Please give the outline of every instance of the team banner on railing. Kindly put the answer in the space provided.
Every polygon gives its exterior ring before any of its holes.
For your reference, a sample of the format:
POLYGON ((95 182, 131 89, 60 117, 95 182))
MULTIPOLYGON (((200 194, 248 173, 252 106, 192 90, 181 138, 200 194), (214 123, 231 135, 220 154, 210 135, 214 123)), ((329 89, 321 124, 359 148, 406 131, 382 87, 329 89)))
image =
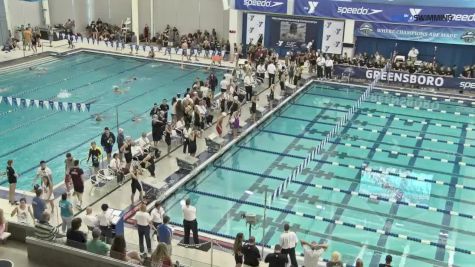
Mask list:
POLYGON ((442 43, 464 45, 475 45, 475 30, 469 30, 461 28, 439 27, 421 26, 417 26, 398 24, 376 23, 356 21, 355 24, 355 36, 389 39, 413 41, 438 43, 442 43))
POLYGON ((81 112, 90 111, 91 103, 82 103, 66 102, 47 100, 30 99, 20 98, 14 97, 0 96, 0 103, 4 102, 6 104, 13 106, 27 108, 31 106, 34 106, 38 108, 42 108, 46 109, 66 111, 81 112))
POLYGON ((294 15, 323 17, 330 18, 351 19, 360 21, 388 22, 393 23, 417 25, 432 25, 450 27, 462 27, 473 28, 475 21, 475 8, 453 8, 449 7, 445 8, 424 6, 411 6, 384 4, 355 2, 326 0, 312 1, 300 0, 294 2, 294 15))
POLYGON ((260 37, 264 38, 265 32, 265 26, 266 16, 262 14, 258 14, 251 13, 247 14, 246 44, 247 44, 251 43, 256 44, 260 37))
POLYGON ((352 78, 373 80, 377 78, 385 82, 389 81, 389 82, 423 86, 427 87, 446 88, 465 90, 475 89, 475 79, 468 79, 456 78, 448 76, 429 75, 429 74, 401 72, 397 71, 383 72, 379 69, 367 68, 344 65, 334 65, 334 75, 339 76, 343 75, 352 78))
POLYGON ((330 20, 324 20, 323 34, 322 39, 322 53, 338 54, 342 54, 343 43, 344 27, 345 24, 344 21, 330 20))
POLYGON ((274 13, 286 14, 287 10, 288 0, 235 0, 235 9, 251 11, 274 13))

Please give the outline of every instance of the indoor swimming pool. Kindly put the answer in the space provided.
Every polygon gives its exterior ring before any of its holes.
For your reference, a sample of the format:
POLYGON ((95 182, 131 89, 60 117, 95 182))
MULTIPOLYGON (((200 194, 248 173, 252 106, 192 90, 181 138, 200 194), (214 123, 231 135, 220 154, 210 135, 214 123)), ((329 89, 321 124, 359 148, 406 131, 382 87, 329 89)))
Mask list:
MULTIPOLYGON (((64 164, 65 154, 70 151, 76 159, 85 160, 91 140, 100 144, 100 136, 105 126, 111 128, 112 132, 117 133, 117 109, 119 126, 124 129, 124 133, 135 139, 143 132, 151 132, 149 112, 154 102, 161 103, 165 97, 170 105, 172 97, 179 93, 183 94, 192 84, 197 76, 203 80, 209 75, 209 71, 202 67, 186 66, 182 70, 178 64, 87 52, 80 52, 68 56, 58 57, 53 61, 39 65, 2 73, 0 77, 1 96, 8 96, 32 99, 87 103, 91 103, 90 112, 69 112, 37 108, 32 105, 28 108, 13 106, 3 102, 0 105, 0 139, 2 145, 0 149, 0 162, 5 165, 8 159, 13 159, 15 168, 21 175, 16 188, 28 191, 32 189, 35 172, 41 160, 46 160, 53 173, 54 184, 62 183, 64 176, 64 164), (120 93, 113 92, 114 85, 119 87, 120 93), (101 116, 101 121, 96 120, 97 113, 101 116)), ((223 70, 214 70, 219 80, 224 75, 223 70)), ((5 177, 0 177, 1 186, 7 186, 5 177)))
POLYGON ((474 226, 475 202, 472 197, 475 189, 474 165, 475 151, 475 109, 471 102, 440 98, 412 93, 374 90, 339 134, 326 145, 325 149, 267 209, 264 234, 262 229, 264 209, 265 193, 269 196, 327 134, 360 96, 365 88, 315 83, 310 86, 221 156, 167 200, 165 205, 172 220, 180 225, 182 216, 179 200, 189 197, 196 207, 199 228, 219 235, 234 237, 239 231, 248 236, 248 229, 241 214, 252 213, 257 214, 258 222, 251 232, 258 240, 271 247, 278 242, 284 223, 289 223, 300 239, 308 241, 328 242, 330 247, 323 257, 328 260, 332 251, 341 251, 345 263, 352 265, 359 256, 369 267, 383 261, 386 254, 393 254, 393 266, 471 266, 475 260, 474 226))

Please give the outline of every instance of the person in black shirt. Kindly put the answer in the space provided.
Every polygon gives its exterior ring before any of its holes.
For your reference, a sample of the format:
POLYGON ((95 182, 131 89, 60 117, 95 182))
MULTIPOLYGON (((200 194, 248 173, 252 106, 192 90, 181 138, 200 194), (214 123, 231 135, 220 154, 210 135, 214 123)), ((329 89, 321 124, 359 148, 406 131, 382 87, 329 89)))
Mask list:
POLYGON ((99 169, 100 163, 101 150, 97 147, 95 142, 91 142, 91 148, 90 146, 87 162, 88 164, 90 159, 92 160, 92 165, 94 168, 94 174, 96 174, 99 169))
POLYGON ((15 200, 15 195, 17 179, 17 175, 13 167, 13 160, 8 160, 7 163, 6 174, 8 179, 9 187, 9 203, 13 205, 15 205, 19 203, 16 201, 15 200))
POLYGON ((213 73, 211 73, 208 78, 209 87, 210 91, 211 89, 212 95, 211 97, 213 97, 215 93, 215 90, 218 84, 218 80, 215 74, 213 73))
POLYGON ((81 226, 82 220, 82 219, 78 217, 79 218, 74 218, 71 222, 71 229, 69 229, 66 236, 67 240, 66 244, 73 247, 80 249, 86 249, 86 237, 85 233, 79 230, 81 226))
POLYGON ((101 137, 101 145, 106 153, 107 155, 107 161, 110 162, 112 149, 115 142, 115 135, 111 132, 110 131, 108 127, 105 127, 104 131, 101 137))
POLYGON ((278 244, 276 244, 274 249, 274 253, 271 253, 266 256, 265 261, 267 263, 269 263, 269 267, 285 267, 288 262, 288 260, 287 255, 281 253, 281 246, 278 244))
POLYGON ((169 106, 167 103, 167 99, 163 99, 161 104, 160 105, 160 110, 164 112, 164 117, 163 115, 164 121, 165 125, 166 124, 168 120, 168 116, 169 106))
POLYGON ((154 103, 154 105, 150 112, 150 116, 153 117, 153 115, 158 115, 160 111, 160 109, 157 103, 154 103))
POLYGON ((259 266, 259 262, 261 258, 259 251, 255 244, 255 237, 251 236, 248 241, 242 248, 242 253, 244 256, 244 265, 255 267, 259 266))
POLYGON ((391 267, 392 265, 391 266, 392 261, 392 257, 391 255, 387 255, 385 259, 385 263, 383 263, 379 264, 379 267, 391 267))

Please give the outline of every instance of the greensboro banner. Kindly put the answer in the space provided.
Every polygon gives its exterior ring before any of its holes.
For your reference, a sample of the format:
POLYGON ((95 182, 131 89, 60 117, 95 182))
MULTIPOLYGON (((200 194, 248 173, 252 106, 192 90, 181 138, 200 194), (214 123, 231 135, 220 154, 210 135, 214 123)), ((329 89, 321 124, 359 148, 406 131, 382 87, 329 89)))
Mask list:
POLYGON ((416 26, 397 24, 392 24, 374 23, 357 21, 355 24, 355 36, 389 39, 424 42, 439 43, 466 45, 475 45, 475 30, 459 28, 438 27, 422 26, 416 26))
POLYGON ((447 76, 432 75, 417 73, 412 74, 410 73, 397 71, 383 72, 379 69, 368 68, 345 65, 334 65, 334 75, 339 76, 348 76, 351 78, 364 79, 371 80, 378 79, 382 82, 390 81, 389 82, 404 84, 438 88, 449 88, 461 90, 475 90, 475 79, 469 79, 455 78, 447 76))

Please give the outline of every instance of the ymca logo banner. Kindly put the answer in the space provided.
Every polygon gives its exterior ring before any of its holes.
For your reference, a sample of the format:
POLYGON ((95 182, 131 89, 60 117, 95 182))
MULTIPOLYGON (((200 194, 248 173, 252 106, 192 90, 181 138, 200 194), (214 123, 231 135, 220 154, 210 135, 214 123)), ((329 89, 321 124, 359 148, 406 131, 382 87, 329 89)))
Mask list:
POLYGON ((425 27, 398 24, 394 24, 362 22, 357 21, 355 24, 355 36, 389 39, 413 41, 438 43, 442 43, 464 45, 475 45, 475 30, 460 28, 436 27, 423 26, 425 27))
POLYGON ((461 27, 474 28, 475 24, 475 8, 455 8, 451 7, 445 8, 426 6, 410 6, 389 4, 367 3, 330 0, 300 0, 294 2, 294 15, 324 17, 330 18, 351 19, 359 21, 389 22, 403 24, 424 25, 428 25, 450 27, 461 27))
POLYGON ((344 29, 344 21, 330 20, 324 20, 323 34, 322 39, 322 49, 321 47, 323 53, 338 54, 342 54, 343 43, 344 29))
POLYGON ((248 44, 252 42, 252 44, 256 44, 260 37, 264 38, 265 30, 265 24, 266 16, 262 14, 260 14, 248 13, 247 15, 246 44, 248 44))
POLYGON ((287 10, 288 0, 235 0, 235 9, 251 11, 267 12, 272 13, 277 13, 286 14, 287 10))

